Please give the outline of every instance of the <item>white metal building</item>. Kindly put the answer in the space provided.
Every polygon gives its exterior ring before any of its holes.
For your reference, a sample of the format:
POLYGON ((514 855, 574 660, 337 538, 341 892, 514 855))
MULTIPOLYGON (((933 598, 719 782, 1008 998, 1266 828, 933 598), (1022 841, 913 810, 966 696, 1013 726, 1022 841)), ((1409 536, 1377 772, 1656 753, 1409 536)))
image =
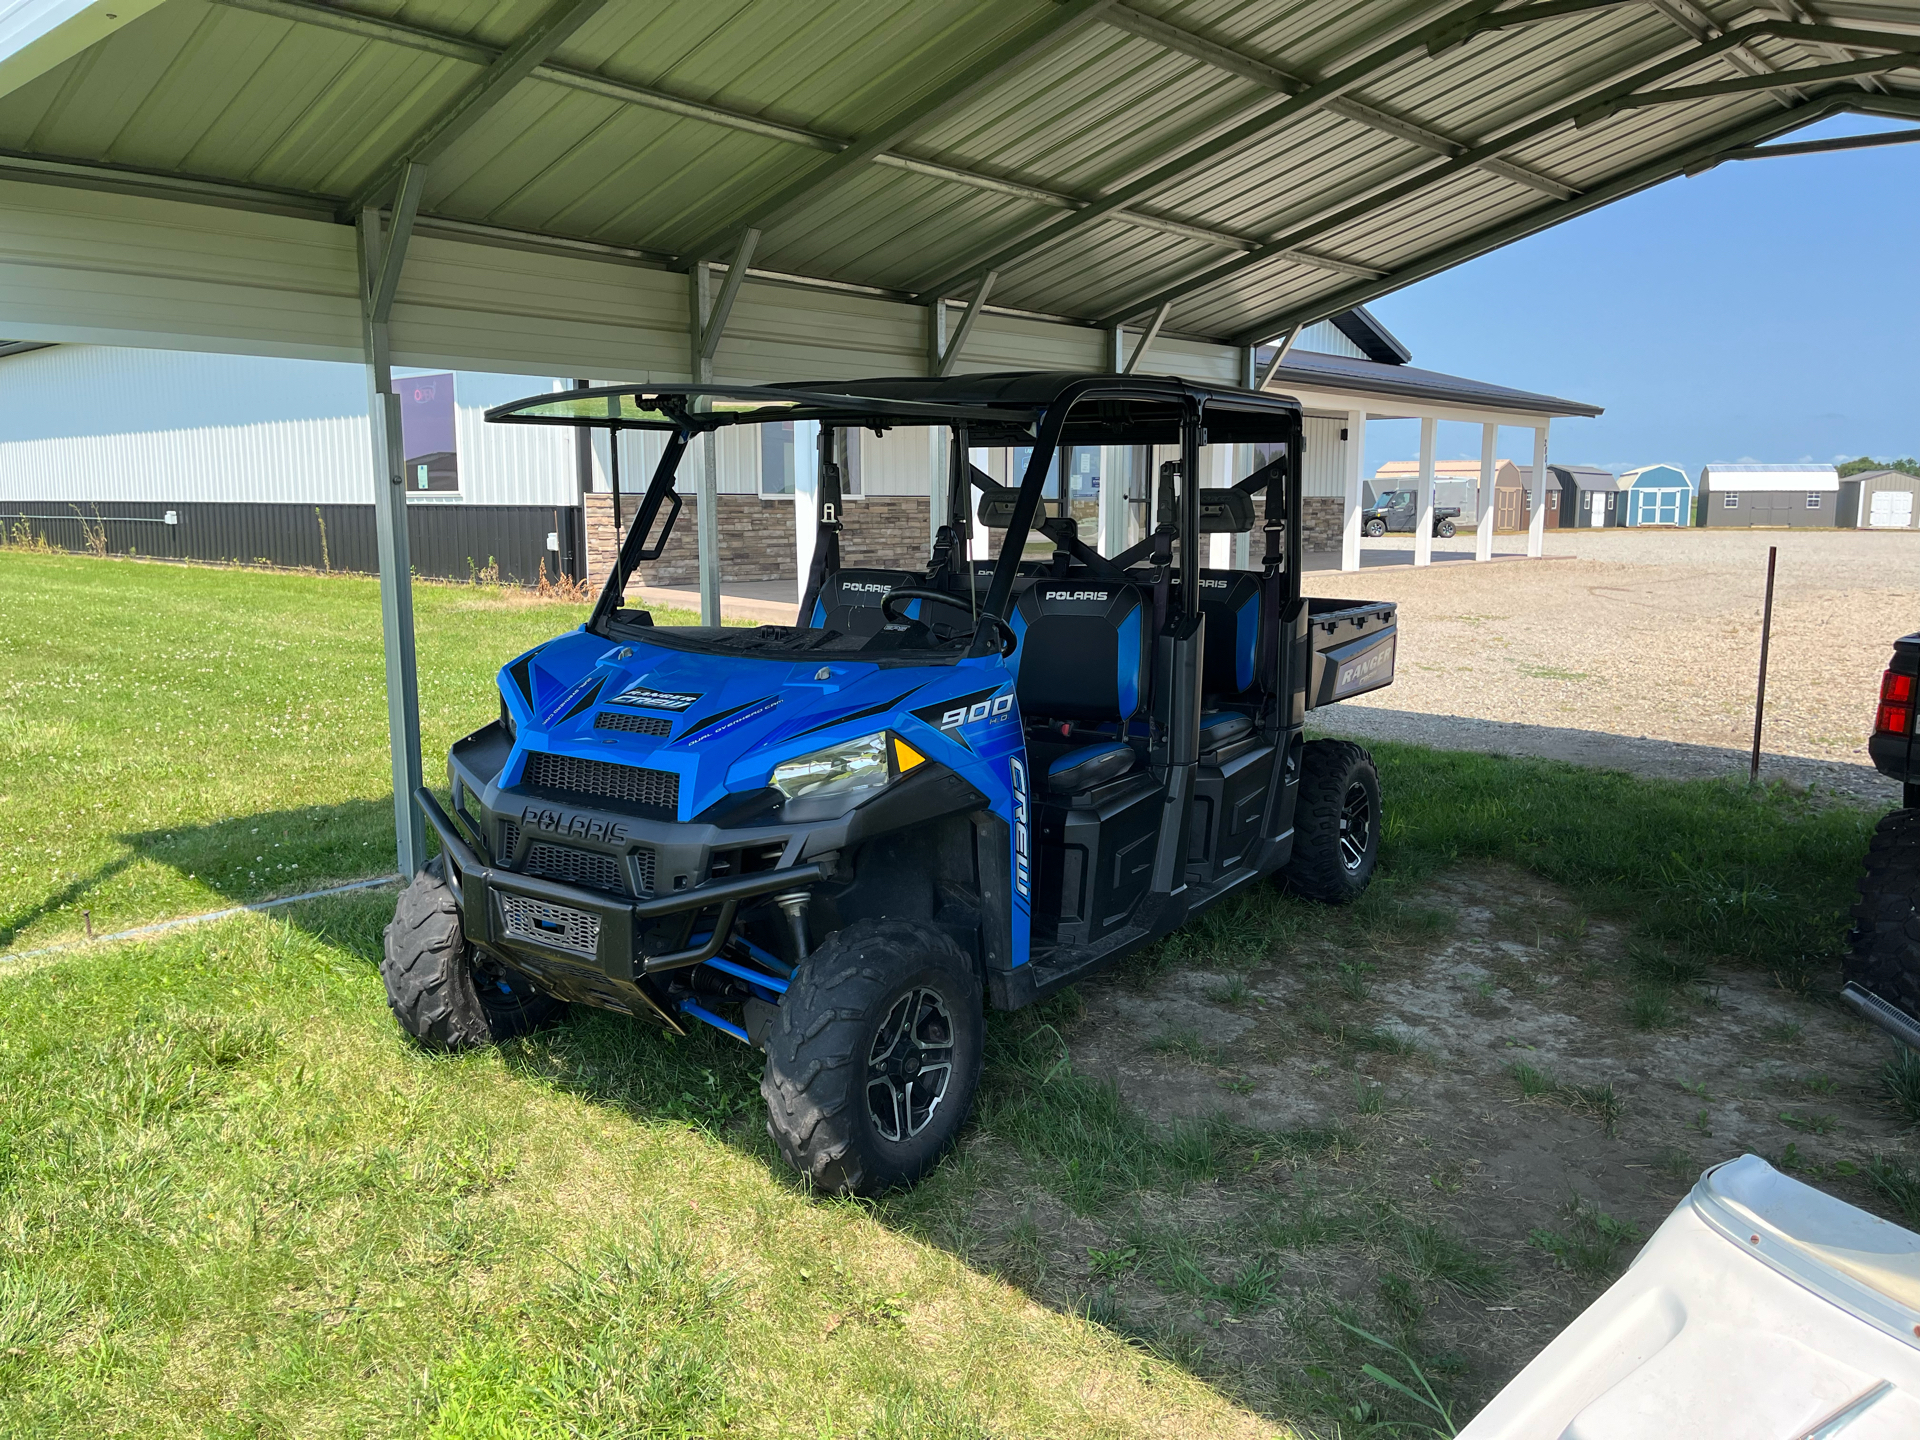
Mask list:
MULTIPOLYGON (((84 345, 22 345, 0 354, 0 526, 25 528, 69 549, 102 541, 114 552, 358 570, 375 569, 374 520, 362 473, 372 438, 361 368, 334 362, 84 345)), ((486 424, 488 406, 577 382, 542 376, 397 368, 415 570, 458 579, 482 571, 529 583, 544 574, 598 580, 614 535, 613 462, 602 435, 589 445, 558 429, 486 424)), ((1380 417, 1433 414, 1542 428, 1555 415, 1598 413, 1595 407, 1410 368, 1411 352, 1362 308, 1303 329, 1269 384, 1278 391, 1316 387, 1307 412, 1305 539, 1309 549, 1340 549, 1353 412, 1380 417)), ((792 426, 722 430, 715 442, 722 578, 728 582, 782 580, 802 573, 793 507, 797 470, 792 426)), ((888 564, 916 565, 930 535, 928 497, 945 457, 930 431, 852 435, 845 458, 848 551, 888 564)), ((1074 500, 1095 520, 1104 487, 1132 505, 1105 520, 1116 549, 1143 519, 1149 464, 1118 452, 1089 450, 1067 457, 1074 500)), ((696 526, 687 515, 648 579, 665 587, 697 584, 696 526)), ((644 489, 662 441, 629 431, 618 455, 621 502, 644 489)), ((1479 465, 1452 463, 1444 472, 1464 492, 1470 524, 1479 465)), ((1007 479, 1009 453, 979 451, 974 462, 1007 479)), ((1223 472, 1253 457, 1220 455, 1223 472)), ((1419 480, 1419 462, 1406 462, 1408 486, 1419 480)))

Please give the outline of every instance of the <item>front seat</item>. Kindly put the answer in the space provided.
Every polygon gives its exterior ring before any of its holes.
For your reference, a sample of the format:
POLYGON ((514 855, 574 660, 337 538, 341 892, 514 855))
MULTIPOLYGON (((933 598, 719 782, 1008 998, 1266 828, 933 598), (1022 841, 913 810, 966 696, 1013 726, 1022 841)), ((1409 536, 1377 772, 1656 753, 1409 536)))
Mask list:
MULTIPOLYGON (((877 634, 886 623, 880 607, 887 594, 897 588, 919 586, 922 578, 907 571, 856 568, 837 571, 825 578, 807 623, 813 628, 827 628, 846 634, 868 636, 877 634)), ((908 617, 917 619, 924 602, 911 601, 901 611, 908 617)))
MULTIPOLYGON (((1010 663, 1016 678, 1016 693, 1023 717, 1117 725, 1121 734, 1145 705, 1151 638, 1141 589, 1125 580, 1037 578, 1019 598, 1010 624, 1020 643, 1010 663)), ((1105 738, 1070 746, 1048 761, 1046 789, 1058 794, 1075 794, 1130 772, 1137 762, 1137 753, 1122 741, 1105 738)))

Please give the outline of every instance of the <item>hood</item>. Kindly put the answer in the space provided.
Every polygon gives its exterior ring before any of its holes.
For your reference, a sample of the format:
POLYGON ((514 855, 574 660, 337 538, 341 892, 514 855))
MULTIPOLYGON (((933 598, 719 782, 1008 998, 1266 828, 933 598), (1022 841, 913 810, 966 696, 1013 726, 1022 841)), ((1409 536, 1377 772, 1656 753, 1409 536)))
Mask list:
POLYGON ((818 657, 802 661, 682 652, 644 643, 612 643, 581 630, 551 642, 502 669, 501 687, 516 711, 517 743, 503 781, 517 784, 527 753, 540 751, 669 771, 679 775, 677 820, 689 820, 727 795, 764 786, 772 769, 786 760, 887 727, 905 703, 926 691, 921 703, 983 685, 982 667, 1006 674, 992 658, 916 668, 818 657))

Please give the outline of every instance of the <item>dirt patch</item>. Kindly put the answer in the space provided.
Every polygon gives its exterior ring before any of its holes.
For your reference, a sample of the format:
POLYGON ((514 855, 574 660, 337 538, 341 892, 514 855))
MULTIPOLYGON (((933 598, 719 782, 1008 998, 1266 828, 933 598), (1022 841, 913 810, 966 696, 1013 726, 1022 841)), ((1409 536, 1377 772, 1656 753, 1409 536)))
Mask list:
MULTIPOLYGON (((968 1248, 1054 1305, 1073 1306, 1175 1357, 1279 1421, 1356 1427, 1403 1411, 1360 1367, 1403 1365, 1342 1327, 1343 1318, 1395 1342, 1455 1397, 1463 1421, 1613 1279, 1706 1167, 1748 1151, 1875 1213, 1893 1214, 1864 1174, 1875 1154, 1913 1163, 1919 1146, 1881 1084, 1888 1045, 1849 1014, 1752 973, 1705 973, 1652 949, 1529 874, 1501 868, 1457 871, 1404 894, 1374 923, 1331 928, 1250 969, 1183 967, 1157 977, 1093 981, 1048 1016, 1073 1074, 1104 1080, 1164 1134, 1207 1132, 1236 1158, 1205 1180, 1139 1191, 1105 1207, 1073 1203, 1072 1188, 1011 1178, 984 1183, 972 1194, 968 1248)), ((991 1130, 973 1142, 980 1161, 1004 1154, 991 1130)))
MULTIPOLYGON (((1314 572, 1305 577, 1309 594, 1396 600, 1400 606, 1400 650, 1395 684, 1318 714, 1329 729, 1363 726, 1370 709, 1500 723, 1500 734, 1477 745, 1471 728, 1437 722, 1430 734, 1410 719, 1397 722, 1403 739, 1444 747, 1520 746, 1519 753, 1574 752, 1558 756, 1653 774, 1655 745, 1608 747, 1585 738, 1600 735, 1700 747, 1664 761, 1700 774, 1723 773, 1750 745, 1767 548, 1779 546, 1764 750, 1770 755, 1839 765, 1872 776, 1865 752, 1879 676, 1896 637, 1920 625, 1920 533, 1842 531, 1695 531, 1548 532, 1549 563, 1447 564, 1421 570, 1314 572), (1558 746, 1507 726, 1570 731, 1558 746)), ((1870 779, 1862 778, 1867 798, 1881 800, 1870 779)))

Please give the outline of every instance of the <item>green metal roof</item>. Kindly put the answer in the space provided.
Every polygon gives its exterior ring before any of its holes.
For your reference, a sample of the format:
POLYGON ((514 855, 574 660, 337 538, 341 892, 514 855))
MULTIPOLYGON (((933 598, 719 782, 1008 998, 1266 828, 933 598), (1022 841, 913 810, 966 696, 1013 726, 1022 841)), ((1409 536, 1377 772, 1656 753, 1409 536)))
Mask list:
POLYGON ((1476 0, 1456 4, 1329 0, 671 0, 646 5, 555 0, 166 0, 0 98, 0 172, 112 187, 152 178, 232 204, 350 213, 385 198, 403 160, 428 165, 419 225, 542 242, 589 242, 670 267, 727 258, 746 229, 761 231, 751 272, 862 287, 899 298, 966 297, 991 269, 990 307, 1111 325, 1142 322, 1166 305, 1164 333, 1246 345, 1268 339, 1670 176, 1841 110, 1920 118, 1920 1, 1476 0))

